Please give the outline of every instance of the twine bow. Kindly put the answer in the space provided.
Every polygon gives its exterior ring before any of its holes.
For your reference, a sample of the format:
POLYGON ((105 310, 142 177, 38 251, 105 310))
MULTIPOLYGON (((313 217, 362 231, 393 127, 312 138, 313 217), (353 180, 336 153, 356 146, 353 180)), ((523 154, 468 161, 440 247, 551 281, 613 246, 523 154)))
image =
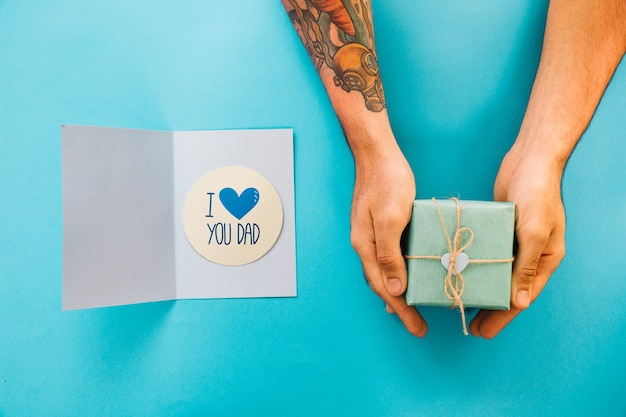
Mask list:
MULTIPOLYGON (((444 292, 447 298, 453 302, 451 308, 458 307, 462 319, 463 331, 464 335, 468 336, 466 321, 465 310, 462 297, 465 289, 465 281, 461 272, 464 269, 457 266, 457 257, 472 245, 474 238, 474 233, 472 229, 468 227, 461 227, 461 207, 458 198, 450 198, 455 202, 456 208, 456 230, 452 239, 451 239, 445 224, 442 212, 436 198, 432 199, 437 208, 440 222, 447 244, 449 253, 447 273, 444 282, 444 292), (467 241, 461 246, 463 234, 467 235, 467 241)), ((507 259, 468 259, 468 264, 477 263, 506 263, 513 262, 514 258, 512 257, 507 259)), ((432 255, 406 255, 405 259, 437 259, 441 260, 442 256, 432 255)))

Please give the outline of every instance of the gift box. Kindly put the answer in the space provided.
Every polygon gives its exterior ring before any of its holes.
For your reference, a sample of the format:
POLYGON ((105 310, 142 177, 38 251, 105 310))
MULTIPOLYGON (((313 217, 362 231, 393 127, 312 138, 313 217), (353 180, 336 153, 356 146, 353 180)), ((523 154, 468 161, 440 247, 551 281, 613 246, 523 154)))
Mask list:
POLYGON ((407 305, 426 306, 459 307, 464 317, 464 308, 469 307, 497 310, 508 310, 510 306, 511 276, 512 269, 515 213, 514 203, 500 202, 462 201, 454 198, 447 200, 415 200, 409 228, 407 249, 408 285, 406 295, 407 305))

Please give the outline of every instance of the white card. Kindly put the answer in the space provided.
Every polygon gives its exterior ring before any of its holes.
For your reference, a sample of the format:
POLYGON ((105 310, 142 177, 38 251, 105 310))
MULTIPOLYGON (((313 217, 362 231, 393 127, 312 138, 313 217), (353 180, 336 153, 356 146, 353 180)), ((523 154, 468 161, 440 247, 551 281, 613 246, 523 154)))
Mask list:
POLYGON ((68 310, 177 299, 202 298, 296 297, 293 135, 291 129, 169 132, 67 125, 62 127, 64 249, 63 256, 63 309, 68 310))

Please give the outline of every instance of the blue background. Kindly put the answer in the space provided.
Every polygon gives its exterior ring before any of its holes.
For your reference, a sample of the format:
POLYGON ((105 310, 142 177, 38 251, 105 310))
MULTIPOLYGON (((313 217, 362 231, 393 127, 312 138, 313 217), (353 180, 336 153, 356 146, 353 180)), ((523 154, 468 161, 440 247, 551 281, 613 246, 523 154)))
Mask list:
MULTIPOLYGON (((358 259, 349 245, 349 215, 353 175, 352 158, 324 91, 278 0, 184 1, 110 0, 0 1, 0 416, 75 416, 98 415, 151 416, 235 415, 300 416, 547 416, 578 415, 626 416, 624 389, 626 341, 624 248, 626 244, 626 191, 623 160, 626 153, 626 66, 619 67, 589 128, 566 168, 563 191, 568 218, 567 257, 537 301, 493 341, 462 336, 457 312, 433 308, 422 309, 431 329, 425 340, 411 337, 364 283, 358 259), (60 127, 62 123, 172 130, 293 127, 295 134, 298 298, 282 299, 210 300, 168 302, 69 312, 61 312, 62 253, 60 127)), ((375 1, 378 52, 394 131, 415 170, 420 198, 458 193, 465 199, 489 199, 500 159, 516 137, 537 65, 547 10, 547 1, 375 1)))

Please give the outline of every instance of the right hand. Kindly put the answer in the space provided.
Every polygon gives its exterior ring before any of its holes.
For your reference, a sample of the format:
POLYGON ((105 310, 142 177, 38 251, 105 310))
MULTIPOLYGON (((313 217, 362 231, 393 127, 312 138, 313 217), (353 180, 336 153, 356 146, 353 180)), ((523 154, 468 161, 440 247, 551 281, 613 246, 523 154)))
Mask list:
POLYGON ((496 201, 512 201, 516 203, 516 222, 515 231, 518 248, 512 271, 511 302, 511 309, 497 311, 481 310, 469 325, 472 335, 493 338, 536 298, 545 286, 565 255, 565 233, 566 219, 560 189, 564 163, 551 155, 547 157, 540 152, 521 152, 515 145, 502 162, 494 187, 494 197, 496 201))
POLYGON ((372 289, 386 304, 388 313, 396 313, 409 332, 419 338, 427 334, 427 324, 416 309, 407 305, 404 296, 407 285, 407 269, 400 245, 402 234, 410 220, 416 192, 415 182, 412 170, 394 140, 392 145, 388 145, 383 149, 369 149, 366 155, 355 155, 356 176, 351 215, 351 244, 360 257, 366 279, 372 289))

